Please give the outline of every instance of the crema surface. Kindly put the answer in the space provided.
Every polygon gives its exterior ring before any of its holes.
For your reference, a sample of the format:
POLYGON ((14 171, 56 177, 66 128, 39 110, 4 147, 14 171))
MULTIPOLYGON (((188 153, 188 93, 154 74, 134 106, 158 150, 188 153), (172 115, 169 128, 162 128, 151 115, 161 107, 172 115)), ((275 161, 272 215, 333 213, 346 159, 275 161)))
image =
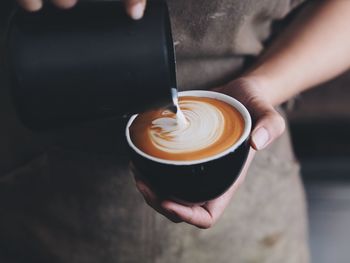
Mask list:
POLYGON ((243 132, 244 126, 244 122, 240 113, 232 106, 222 101, 216 99, 201 97, 184 96, 179 98, 180 113, 175 114, 167 110, 159 110, 149 111, 139 115, 134 121, 130 128, 131 139, 135 146, 145 153, 158 158, 169 160, 184 161, 197 160, 213 156, 222 152, 229 148, 239 139, 243 132))

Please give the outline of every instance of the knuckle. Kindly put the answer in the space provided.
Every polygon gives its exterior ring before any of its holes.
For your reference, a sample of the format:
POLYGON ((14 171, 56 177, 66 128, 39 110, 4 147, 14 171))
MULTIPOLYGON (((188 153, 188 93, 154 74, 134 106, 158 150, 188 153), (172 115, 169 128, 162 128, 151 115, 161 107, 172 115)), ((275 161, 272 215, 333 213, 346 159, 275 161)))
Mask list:
POLYGON ((182 223, 183 221, 175 216, 172 215, 168 217, 170 221, 176 224, 182 223))
POLYGON ((274 117, 275 128, 278 135, 280 135, 284 132, 286 125, 285 120, 281 115, 277 114, 275 114, 274 117))
POLYGON ((251 97, 247 97, 245 103, 249 108, 254 108, 252 109, 256 108, 257 104, 258 105, 260 106, 261 102, 261 98, 258 96, 249 96, 251 97))
POLYGON ((277 111, 273 110, 268 110, 264 112, 263 117, 262 115, 263 121, 261 122, 265 123, 265 124, 269 131, 273 136, 273 137, 277 137, 281 135, 284 131, 286 127, 286 123, 285 120, 277 111))
POLYGON ((40 10, 42 6, 42 1, 38 0, 31 1, 19 0, 17 0, 18 4, 27 11, 32 12, 34 12, 40 10))
POLYGON ((209 229, 213 226, 213 222, 205 222, 205 223, 199 226, 196 226, 200 229, 205 229, 203 230, 208 229, 209 229))

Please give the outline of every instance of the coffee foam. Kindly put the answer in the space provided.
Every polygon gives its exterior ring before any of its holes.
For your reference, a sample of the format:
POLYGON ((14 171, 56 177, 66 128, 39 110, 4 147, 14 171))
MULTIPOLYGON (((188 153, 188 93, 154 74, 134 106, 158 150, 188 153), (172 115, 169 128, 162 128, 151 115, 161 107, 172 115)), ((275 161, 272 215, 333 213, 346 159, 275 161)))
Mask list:
POLYGON ((212 105, 206 102, 193 100, 179 101, 180 109, 175 116, 167 111, 163 112, 164 117, 158 118, 153 121, 151 129, 149 129, 149 136, 155 147, 162 151, 170 153, 182 153, 198 151, 207 148, 215 143, 222 136, 225 125, 225 120, 223 115, 219 109, 212 105))
POLYGON ((134 121, 130 127, 130 138, 137 148, 149 155, 154 157, 168 160, 183 161, 187 161, 196 160, 209 157, 222 152, 226 150, 230 147, 241 137, 244 127, 244 121, 242 115, 232 106, 222 101, 211 98, 204 98, 185 96, 180 98, 179 104, 182 111, 175 114, 167 110, 150 111, 139 115, 134 121), (186 121, 181 121, 178 113, 182 113, 186 121))

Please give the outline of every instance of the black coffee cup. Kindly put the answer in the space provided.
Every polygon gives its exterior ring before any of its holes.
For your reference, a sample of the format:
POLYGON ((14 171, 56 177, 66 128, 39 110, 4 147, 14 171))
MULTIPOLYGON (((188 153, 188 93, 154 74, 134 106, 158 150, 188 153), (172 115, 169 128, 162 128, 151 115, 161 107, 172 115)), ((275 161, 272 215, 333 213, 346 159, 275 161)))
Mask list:
POLYGON ((137 116, 133 116, 129 121, 126 128, 126 136, 131 152, 131 156, 133 164, 159 194, 169 198, 187 203, 199 203, 213 199, 223 194, 237 179, 247 159, 250 147, 249 139, 251 128, 251 118, 249 113, 243 105, 232 97, 220 93, 209 91, 187 91, 178 93, 182 96, 208 97, 223 101, 231 105, 240 112, 244 120, 244 129, 242 134, 238 141, 225 151, 205 159, 193 161, 174 161, 157 158, 143 152, 135 146, 130 137, 129 128, 137 116))
POLYGON ((135 21, 126 15, 122 1, 80 1, 73 9, 61 10, 47 3, 40 12, 30 13, 20 9, 11 19, 7 42, 7 60, 12 82, 12 93, 19 117, 29 128, 38 129, 59 127, 81 121, 112 117, 122 117, 155 107, 172 105, 172 89, 176 89, 175 58, 168 9, 165 1, 149 1, 143 19, 135 21))

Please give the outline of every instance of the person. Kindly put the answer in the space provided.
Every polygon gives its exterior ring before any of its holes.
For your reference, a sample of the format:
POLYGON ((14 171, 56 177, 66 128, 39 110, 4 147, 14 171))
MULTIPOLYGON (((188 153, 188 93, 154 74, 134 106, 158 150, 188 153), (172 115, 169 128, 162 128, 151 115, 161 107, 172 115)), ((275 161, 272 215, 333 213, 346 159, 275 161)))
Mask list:
MULTIPOLYGON (((309 262, 305 200, 299 176, 299 168, 292 151, 282 112, 277 106, 303 91, 341 74, 350 67, 349 38, 346 28, 349 21, 350 2, 341 0, 323 1, 277 0, 246 1, 232 0, 168 0, 174 33, 178 63, 178 79, 181 89, 215 89, 236 98, 246 105, 254 119, 251 141, 252 150, 249 159, 238 180, 225 194, 204 204, 188 206, 162 199, 140 178, 136 176, 136 185, 146 201, 157 213, 147 207, 138 194, 128 173, 128 160, 122 140, 123 133, 111 123, 100 122, 56 131, 49 134, 35 134, 23 128, 16 118, 10 102, 7 89, 1 89, 0 118, 2 122, 0 133, 1 148, 0 207, 0 262, 164 262, 168 263, 177 262, 309 262), (283 19, 297 7, 301 8, 289 25, 264 49, 266 43, 273 30, 272 23, 283 19), (175 225, 171 221, 184 223, 175 225)), ((146 0, 125 0, 126 11, 133 19, 141 19, 146 7, 146 0)), ((39 10, 44 3, 40 0, 18 0, 19 4, 29 11, 39 10)), ((76 4, 77 0, 52 0, 59 8, 70 8, 76 4)), ((8 86, 3 70, 0 72, 0 86, 8 86)))

